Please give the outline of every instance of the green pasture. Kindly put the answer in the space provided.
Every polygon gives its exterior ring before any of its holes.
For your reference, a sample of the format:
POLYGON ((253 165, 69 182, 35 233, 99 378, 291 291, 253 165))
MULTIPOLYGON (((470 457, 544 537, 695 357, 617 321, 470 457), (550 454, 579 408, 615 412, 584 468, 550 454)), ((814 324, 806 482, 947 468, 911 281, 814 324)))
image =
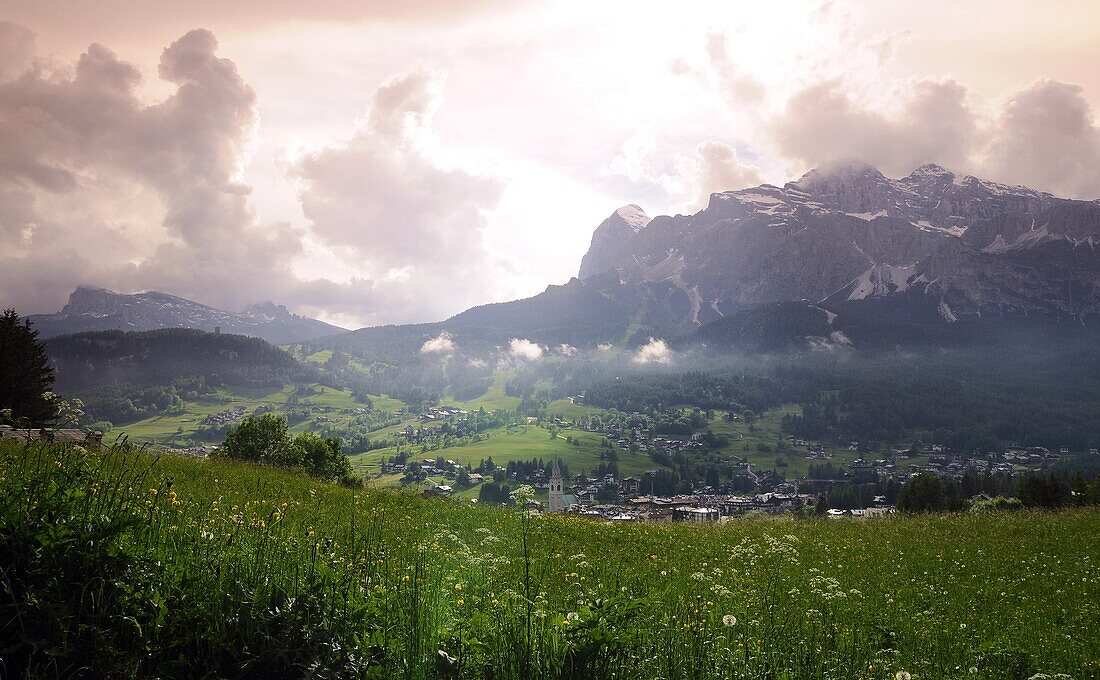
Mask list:
POLYGON ((0 599, 0 635, 6 674, 25 678, 57 676, 60 668, 94 668, 103 677, 376 677, 434 678, 843 679, 1096 678, 1100 673, 1100 513, 1096 508, 890 517, 874 521, 751 517, 716 525, 603 523, 570 516, 535 515, 384 489, 346 489, 287 472, 230 462, 59 447, 0 445, 0 535, 7 596, 0 599))

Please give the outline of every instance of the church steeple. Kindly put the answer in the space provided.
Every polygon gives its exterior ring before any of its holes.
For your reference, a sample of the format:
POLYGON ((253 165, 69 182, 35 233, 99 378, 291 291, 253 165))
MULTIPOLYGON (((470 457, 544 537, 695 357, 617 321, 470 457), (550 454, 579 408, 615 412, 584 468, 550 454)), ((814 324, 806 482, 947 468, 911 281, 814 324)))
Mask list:
POLYGON ((564 512, 563 484, 563 480, 560 468, 556 459, 555 459, 551 467, 551 474, 549 482, 549 501, 548 508, 549 512, 564 512))

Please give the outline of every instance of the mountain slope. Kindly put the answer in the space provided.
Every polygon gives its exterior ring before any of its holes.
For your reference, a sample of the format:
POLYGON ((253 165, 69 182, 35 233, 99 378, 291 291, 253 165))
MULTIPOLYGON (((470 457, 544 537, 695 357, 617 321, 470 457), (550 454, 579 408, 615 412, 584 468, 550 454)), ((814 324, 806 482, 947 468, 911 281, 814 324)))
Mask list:
POLYGON ((212 382, 256 386, 281 385, 292 380, 316 380, 319 372, 316 367, 299 362, 284 351, 259 338, 236 335, 217 335, 193 329, 161 329, 141 332, 105 331, 72 334, 46 339, 45 349, 56 371, 58 389, 62 391, 81 390, 93 387, 114 384, 139 385, 166 385, 179 378, 203 377, 212 382))
POLYGON ((44 338, 77 332, 107 330, 140 331, 164 328, 192 328, 210 331, 219 328, 225 333, 255 336, 276 344, 284 344, 308 340, 345 331, 336 326, 290 313, 286 308, 269 302, 253 305, 240 314, 229 312, 171 295, 154 291, 128 295, 99 288, 81 286, 75 290, 62 310, 53 314, 32 315, 28 318, 44 338))

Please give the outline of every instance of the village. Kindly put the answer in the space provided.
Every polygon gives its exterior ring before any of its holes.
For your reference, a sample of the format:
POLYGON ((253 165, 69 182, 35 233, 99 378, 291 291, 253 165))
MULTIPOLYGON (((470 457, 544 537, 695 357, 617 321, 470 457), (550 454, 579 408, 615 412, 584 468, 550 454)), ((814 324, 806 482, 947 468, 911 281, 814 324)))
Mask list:
MULTIPOLYGON (((716 484, 703 479, 683 480, 669 488, 669 470, 654 466, 640 475, 620 476, 611 464, 599 475, 578 474, 563 481, 561 499, 553 498, 553 461, 537 461, 539 465, 496 466, 489 460, 474 466, 441 457, 427 461, 391 460, 383 465, 383 472, 403 475, 403 482, 420 484, 428 496, 451 497, 459 490, 487 483, 529 485, 548 502, 533 501, 532 508, 555 510, 613 522, 634 521, 717 522, 752 514, 779 514, 820 507, 828 493, 844 486, 903 484, 919 474, 930 474, 959 482, 967 476, 1009 479, 1048 469, 1070 452, 1065 447, 1056 452, 1042 447, 1009 446, 1003 451, 958 453, 940 444, 917 442, 893 447, 881 457, 862 456, 873 453, 857 442, 826 443, 785 435, 789 455, 798 455, 811 462, 807 476, 788 476, 775 469, 762 469, 742 456, 714 452, 698 431, 684 436, 656 435, 649 426, 625 427, 622 421, 645 421, 644 413, 623 414, 618 420, 548 418, 544 425, 567 432, 571 429, 604 434, 607 449, 644 454, 655 460, 680 459, 709 452, 726 479, 716 484), (839 459, 838 450, 851 455, 839 459)), ((878 493, 861 507, 825 508, 826 515, 873 518, 894 512, 893 499, 878 493)), ((428 410, 421 418, 423 422, 447 422, 466 411, 445 407, 428 410)), ((409 426, 403 434, 410 443, 423 439, 432 430, 409 426)), ((602 458, 613 462, 617 455, 604 453, 602 458)))
MULTIPOLYGON (((780 514, 822 507, 830 493, 848 487, 905 483, 922 472, 961 482, 965 476, 1009 479, 1049 469, 1071 451, 1009 445, 1002 451, 959 453, 939 443, 914 442, 876 449, 856 441, 828 442, 783 435, 782 456, 807 460, 807 474, 793 474, 762 456, 739 450, 740 433, 718 438, 693 426, 673 434, 665 432, 691 416, 670 408, 662 413, 621 413, 589 414, 571 420, 558 416, 524 416, 518 421, 526 427, 542 427, 571 442, 573 431, 603 435, 599 467, 565 477, 559 506, 562 512, 614 522, 632 521, 717 522, 752 514, 780 514), (642 472, 621 474, 616 463, 622 455, 652 463, 642 472), (686 464, 707 466, 708 473, 677 475, 673 470, 686 464)), ((544 501, 534 501, 541 510, 552 504, 548 498, 554 460, 535 460, 527 464, 495 465, 491 458, 476 465, 445 458, 448 447, 463 440, 482 439, 484 426, 499 427, 506 421, 493 411, 475 413, 453 406, 439 405, 390 417, 403 420, 404 428, 392 432, 400 454, 381 463, 381 474, 399 476, 402 484, 419 486, 426 495, 458 498, 459 492, 487 485, 530 485, 544 501), (415 460, 415 450, 437 452, 435 460, 415 460)), ((850 507, 825 507, 829 516, 878 517, 893 511, 893 498, 877 493, 850 507)), ((319 427, 333 422, 334 415, 365 416, 366 409, 353 410, 303 404, 293 407, 292 420, 308 419, 319 427)), ((202 424, 225 427, 240 422, 248 413, 242 406, 209 415, 202 424)), ((199 444, 180 452, 202 457, 216 451, 217 444, 199 444)), ((254 409, 255 416, 272 410, 270 405, 254 409)), ((737 420, 737 414, 723 414, 723 420, 737 420)))

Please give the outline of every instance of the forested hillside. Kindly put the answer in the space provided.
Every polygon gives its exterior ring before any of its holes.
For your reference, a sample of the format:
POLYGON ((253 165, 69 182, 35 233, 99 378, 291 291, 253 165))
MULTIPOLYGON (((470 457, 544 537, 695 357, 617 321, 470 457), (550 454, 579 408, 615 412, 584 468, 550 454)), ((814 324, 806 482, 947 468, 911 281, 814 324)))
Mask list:
POLYGON ((191 329, 163 329, 142 332, 102 331, 55 337, 45 341, 46 351, 56 371, 56 390, 67 397, 81 397, 92 417, 113 422, 124 422, 150 414, 169 411, 184 399, 194 399, 213 392, 219 386, 252 387, 280 387, 293 382, 315 382, 322 379, 321 368, 296 360, 284 351, 261 339, 236 335, 219 335, 191 329))

